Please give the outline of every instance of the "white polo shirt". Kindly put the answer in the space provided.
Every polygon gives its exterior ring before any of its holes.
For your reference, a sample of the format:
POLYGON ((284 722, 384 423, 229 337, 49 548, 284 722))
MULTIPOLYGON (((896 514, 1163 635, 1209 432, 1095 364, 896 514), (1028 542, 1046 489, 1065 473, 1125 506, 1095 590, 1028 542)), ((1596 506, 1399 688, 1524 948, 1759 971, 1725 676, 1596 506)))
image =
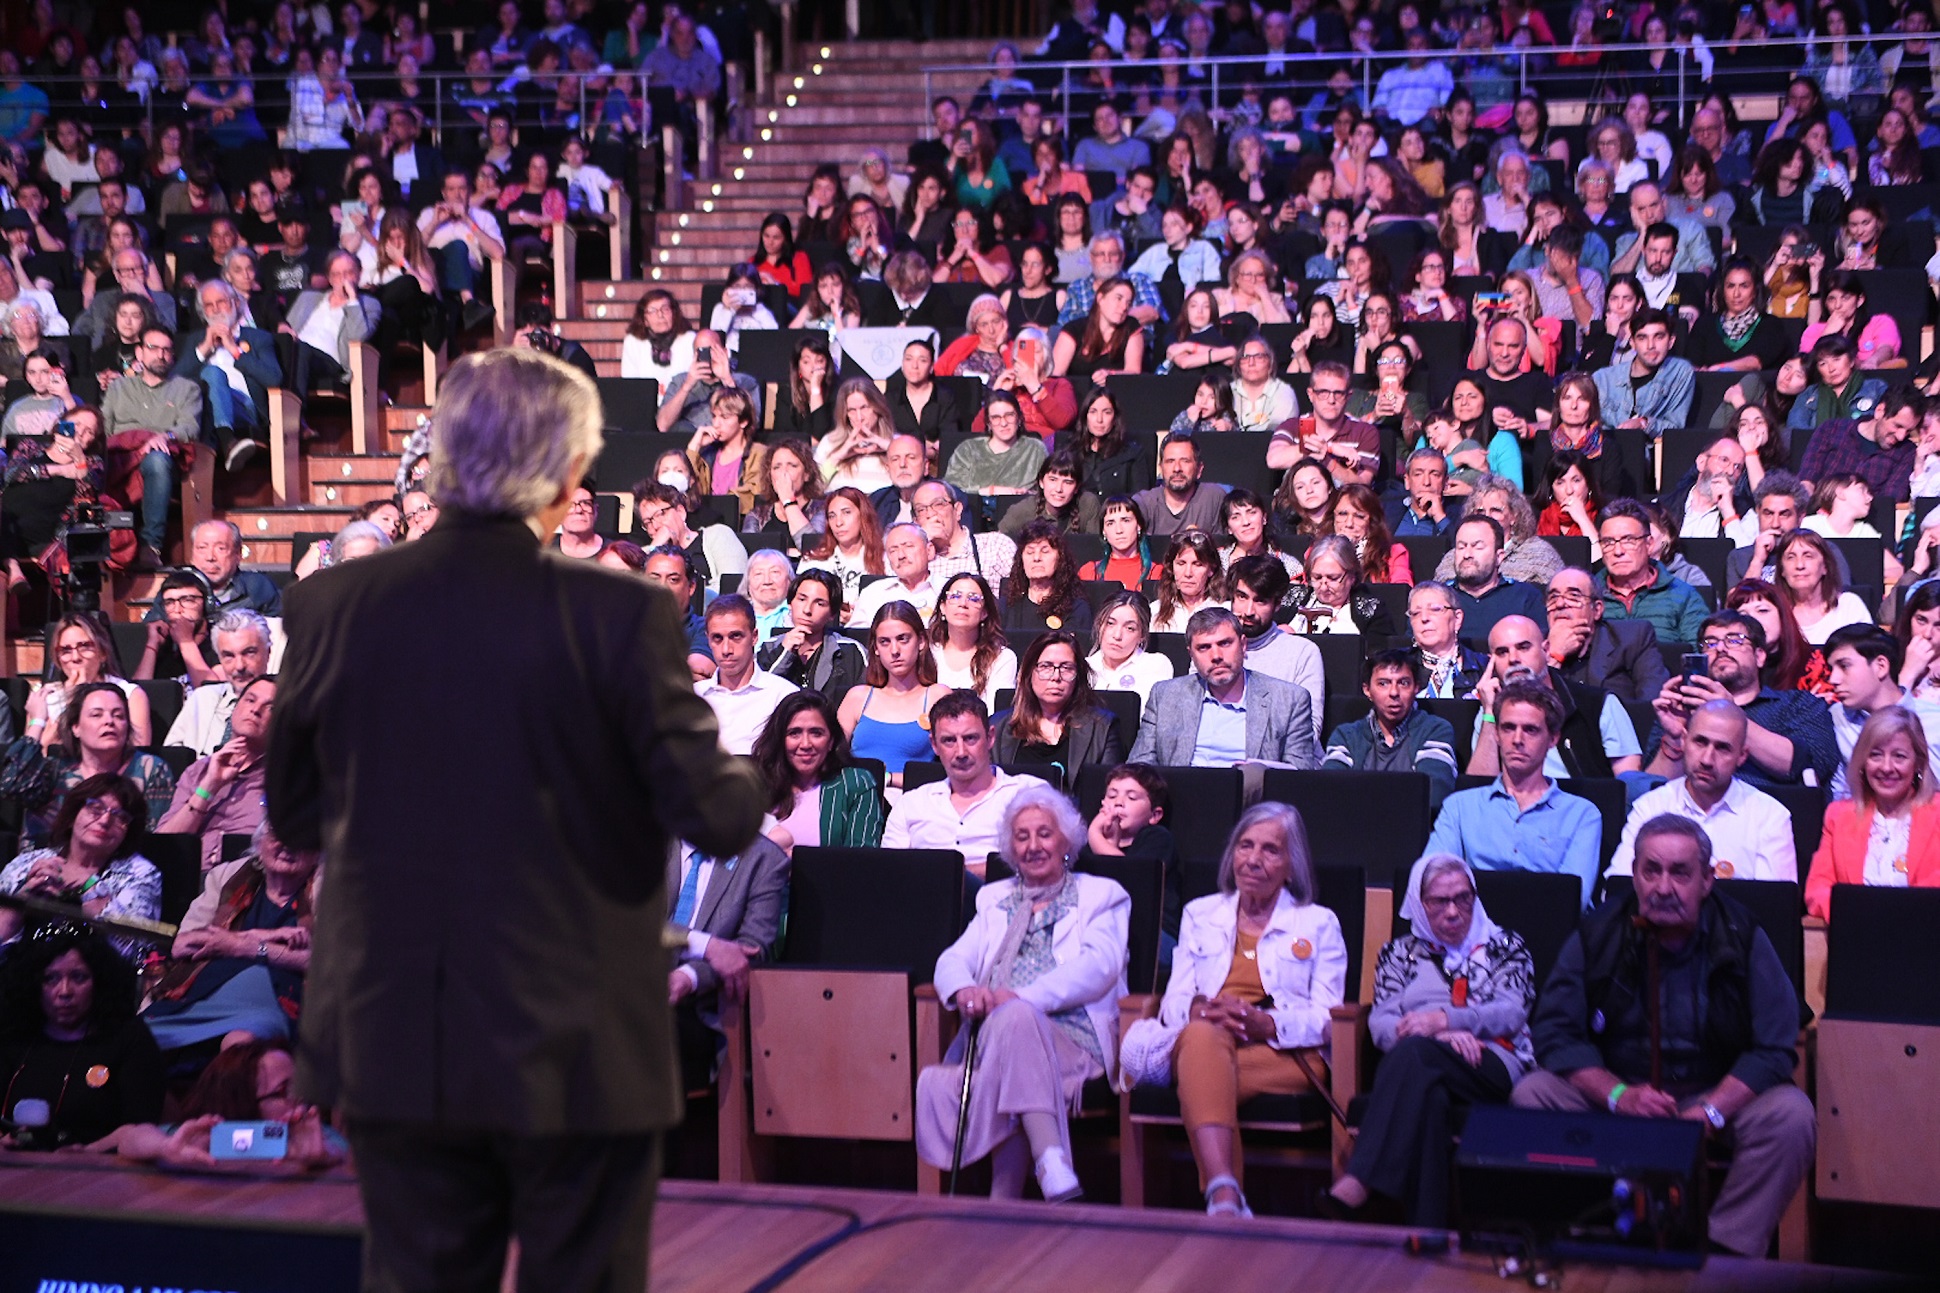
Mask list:
POLYGON ((1014 776, 997 767, 991 788, 965 811, 959 812, 953 803, 948 779, 905 791, 889 815, 882 842, 884 848, 921 849, 954 849, 963 855, 966 865, 985 862, 990 854, 998 849, 1002 820, 1012 798, 1039 779, 1014 776))
POLYGON ((756 668, 741 687, 732 690, 720 682, 718 673, 696 685, 695 691, 713 708, 720 726, 720 743, 729 754, 750 755, 754 744, 775 710, 787 695, 797 690, 795 685, 777 676, 756 668))
POLYGON ((1699 824, 1711 839, 1714 865, 1719 878, 1797 881, 1801 880, 1790 814, 1776 799, 1741 780, 1734 780, 1724 797, 1708 814, 1691 799, 1685 778, 1677 778, 1639 797, 1630 810, 1607 875, 1631 875, 1635 838, 1642 825, 1659 814, 1671 813, 1699 824))

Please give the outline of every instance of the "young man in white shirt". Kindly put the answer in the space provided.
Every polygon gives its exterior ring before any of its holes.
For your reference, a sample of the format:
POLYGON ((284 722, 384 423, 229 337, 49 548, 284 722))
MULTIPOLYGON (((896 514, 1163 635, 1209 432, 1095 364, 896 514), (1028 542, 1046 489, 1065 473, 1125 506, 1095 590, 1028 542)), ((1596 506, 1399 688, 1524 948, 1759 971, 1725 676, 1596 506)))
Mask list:
POLYGON ((1684 775, 1640 796, 1631 808, 1607 875, 1631 875, 1635 840, 1642 825, 1660 814, 1676 814, 1699 824, 1713 843, 1713 870, 1717 877, 1797 882, 1800 878, 1790 814, 1777 800, 1736 777, 1749 756, 1749 723, 1741 707, 1727 699, 1715 699, 1700 707, 1688 720, 1684 757, 1684 775))
POLYGON ((1013 776, 994 766, 994 743, 986 707, 975 693, 955 690, 937 701, 929 710, 931 747, 945 771, 946 779, 906 791, 889 815, 881 845, 886 848, 921 849, 953 849, 961 853, 967 866, 980 873, 989 854, 997 850, 1003 816, 1011 799, 1034 780, 1013 776))
POLYGON ((489 308, 475 298, 477 275, 487 259, 504 257, 505 248, 500 227, 493 214, 472 204, 470 179, 463 169, 448 172, 442 180, 440 200, 419 214, 418 227, 425 245, 438 263, 440 285, 448 292, 455 292, 463 306, 462 318, 466 327, 476 327, 491 315, 489 308))
POLYGON ((1904 651, 1895 636, 1871 624, 1842 626, 1829 636, 1823 649, 1836 702, 1829 711, 1840 757, 1827 792, 1829 800, 1852 797, 1846 770, 1861 730, 1873 712, 1897 704, 1916 714, 1930 746, 1929 775, 1940 778, 1940 705, 1911 696, 1897 683, 1904 661, 1904 651))
POLYGON ((731 754, 751 756, 755 742, 785 696, 797 690, 796 685, 756 668, 757 631, 755 610, 746 598, 738 594, 724 594, 710 603, 704 615, 705 629, 717 669, 713 676, 696 683, 695 690, 714 710, 719 724, 721 746, 731 754))

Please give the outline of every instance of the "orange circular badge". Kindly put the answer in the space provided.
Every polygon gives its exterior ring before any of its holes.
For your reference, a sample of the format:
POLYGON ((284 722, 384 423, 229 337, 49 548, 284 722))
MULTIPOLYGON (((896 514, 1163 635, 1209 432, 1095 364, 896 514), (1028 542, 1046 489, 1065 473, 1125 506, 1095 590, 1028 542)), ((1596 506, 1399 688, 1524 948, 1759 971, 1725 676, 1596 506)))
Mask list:
POLYGON ((1724 879, 1732 878, 1735 874, 1735 865, 1728 860, 1720 859, 1714 863, 1714 873, 1717 878, 1724 879))
POLYGON ((1313 952, 1312 944, 1304 938, 1298 938, 1291 944, 1291 952, 1296 959, 1303 960, 1309 959, 1313 952))
POLYGON ((1063 621, 1060 616, 1053 615, 1045 617, 1045 622, 1048 628, 1053 631, 1060 630, 1063 625, 1063 621))
POLYGON ((85 1075, 85 1081, 88 1087, 98 1089, 106 1085, 110 1078, 110 1071, 106 1065, 94 1065, 87 1069, 85 1075))

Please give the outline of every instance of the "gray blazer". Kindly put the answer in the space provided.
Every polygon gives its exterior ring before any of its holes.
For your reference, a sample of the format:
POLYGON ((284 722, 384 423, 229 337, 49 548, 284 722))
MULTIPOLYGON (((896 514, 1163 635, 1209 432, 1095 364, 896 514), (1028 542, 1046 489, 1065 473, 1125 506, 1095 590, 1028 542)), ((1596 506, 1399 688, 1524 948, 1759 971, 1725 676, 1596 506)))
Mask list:
MULTIPOLYGON (((377 298, 360 292, 344 312, 339 326, 335 358, 340 365, 348 369, 350 361, 350 346, 367 339, 375 330, 381 318, 381 305, 377 298)), ((310 317, 328 299, 329 291, 310 290, 300 294, 292 304, 285 321, 299 338, 310 317)))
MULTIPOLYGON (((1320 764, 1309 697, 1304 688, 1248 669, 1245 673, 1246 757, 1251 761, 1300 769, 1315 769, 1320 764)), ((1156 684, 1143 711, 1139 733, 1129 761, 1166 766, 1191 766, 1196 747, 1200 710, 1207 692, 1196 670, 1183 677, 1156 684)))
MULTIPOLYGON (((777 949, 786 909, 791 859, 769 839, 759 836, 737 856, 717 861, 688 928, 757 948, 750 956, 755 963, 769 958, 777 949)), ((698 977, 697 991, 707 995, 719 990, 719 974, 703 959, 682 960, 698 977)), ((669 859, 669 894, 680 890, 682 857, 674 856, 669 859)))

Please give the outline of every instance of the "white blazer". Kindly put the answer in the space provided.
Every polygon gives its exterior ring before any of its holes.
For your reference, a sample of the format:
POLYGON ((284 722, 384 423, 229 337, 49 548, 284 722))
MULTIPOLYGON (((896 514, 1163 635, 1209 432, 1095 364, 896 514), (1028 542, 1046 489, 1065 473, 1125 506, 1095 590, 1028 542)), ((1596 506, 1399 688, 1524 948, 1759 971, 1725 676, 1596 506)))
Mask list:
MULTIPOLYGON (((1018 997, 1048 1015, 1083 1005, 1100 1043, 1108 1077, 1115 1072, 1120 999, 1127 994, 1128 939, 1131 898, 1114 880, 1076 872, 1071 878, 1078 888, 1076 907, 1053 925, 1053 953, 1057 968, 1015 991, 1018 997)), ((933 981, 938 996, 949 1008, 956 992, 975 984, 1003 942, 1010 918, 999 906, 1017 887, 1016 879, 983 886, 976 898, 977 914, 963 935, 939 957, 933 981)))
MULTIPOLYGON (((1330 909, 1316 904, 1301 905, 1284 889, 1257 946, 1259 970, 1277 1027, 1277 1035, 1269 1044, 1278 1049, 1324 1047, 1329 1039, 1330 1008, 1343 1003, 1348 953, 1338 918, 1330 909)), ((1216 997, 1230 974, 1237 938, 1238 894, 1204 896, 1186 905, 1168 988, 1161 1005, 1160 1021, 1170 1028, 1184 1028, 1194 997, 1216 997)))

